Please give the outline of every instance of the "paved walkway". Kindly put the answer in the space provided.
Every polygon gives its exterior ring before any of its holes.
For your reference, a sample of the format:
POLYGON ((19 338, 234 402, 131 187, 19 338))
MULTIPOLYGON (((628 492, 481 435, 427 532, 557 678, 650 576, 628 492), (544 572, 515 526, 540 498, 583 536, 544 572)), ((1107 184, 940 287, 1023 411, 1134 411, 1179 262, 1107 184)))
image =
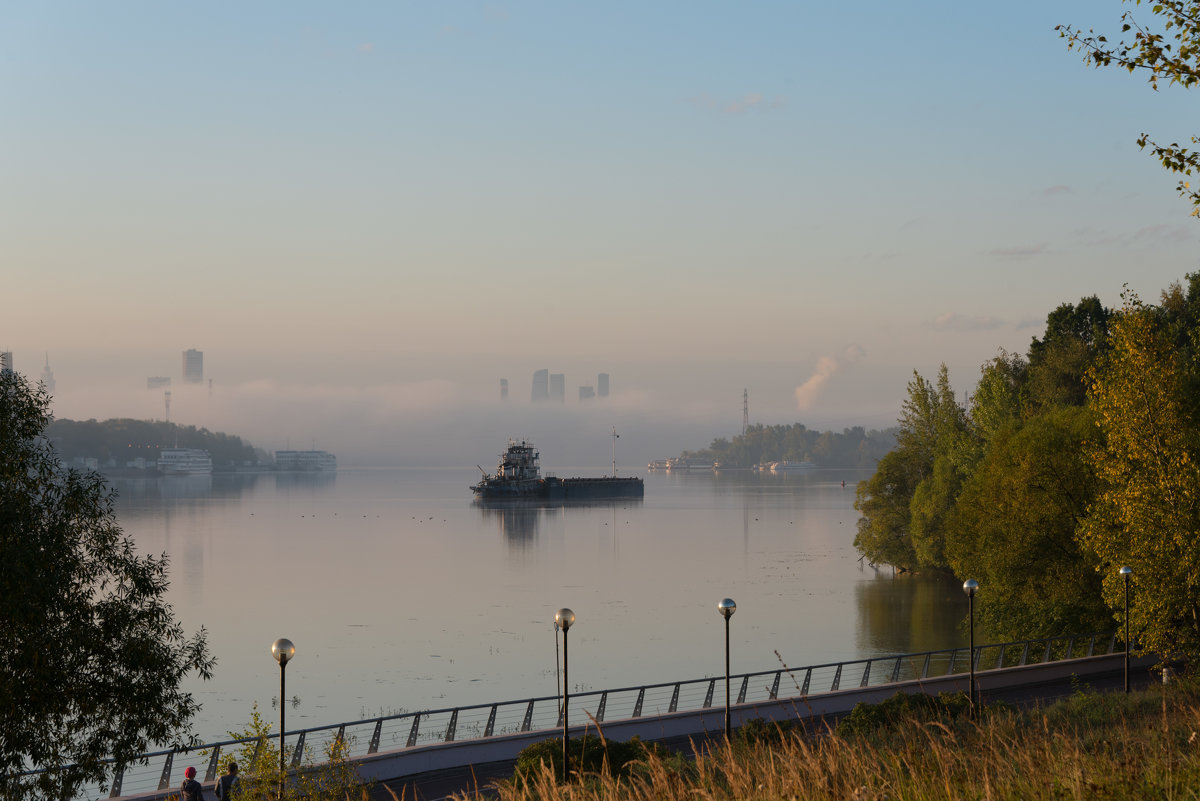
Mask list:
MULTIPOLYGON (((453 769, 393 780, 376 785, 370 797, 377 801, 436 801, 477 789, 485 789, 491 782, 510 777, 515 762, 508 761, 457 769, 453 769)), ((1065 680, 1037 687, 1011 691, 988 692, 983 701, 1000 701, 1020 706, 1029 706, 1061 699, 1081 690, 1104 692, 1121 692, 1124 685, 1123 673, 1118 672, 1099 676, 1092 676, 1082 686, 1071 680, 1065 680)), ((1161 675, 1142 669, 1131 674, 1131 683, 1135 689, 1146 689, 1161 683, 1161 675)), ((691 742, 672 742, 663 745, 691 754, 691 742)))

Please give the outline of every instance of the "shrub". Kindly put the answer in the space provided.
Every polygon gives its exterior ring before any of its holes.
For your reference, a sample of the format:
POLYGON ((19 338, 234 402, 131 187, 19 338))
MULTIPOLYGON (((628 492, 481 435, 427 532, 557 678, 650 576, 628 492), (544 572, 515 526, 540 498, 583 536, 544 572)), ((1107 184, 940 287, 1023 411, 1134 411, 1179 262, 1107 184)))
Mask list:
MULTIPOLYGON (((652 754, 660 759, 670 759, 663 748, 655 744, 646 744, 637 736, 626 742, 610 740, 591 734, 570 738, 568 745, 570 765, 570 772, 574 774, 624 778, 630 776, 648 755, 652 754)), ((556 738, 538 742, 523 749, 518 756, 512 779, 514 783, 521 785, 529 783, 549 769, 557 779, 562 776, 562 738, 556 738)))
POLYGON ((844 736, 865 735, 891 730, 898 725, 915 721, 926 722, 936 719, 951 719, 966 716, 970 711, 970 701, 965 693, 942 693, 938 695, 898 693, 878 704, 858 703, 849 715, 838 723, 837 734, 844 736))

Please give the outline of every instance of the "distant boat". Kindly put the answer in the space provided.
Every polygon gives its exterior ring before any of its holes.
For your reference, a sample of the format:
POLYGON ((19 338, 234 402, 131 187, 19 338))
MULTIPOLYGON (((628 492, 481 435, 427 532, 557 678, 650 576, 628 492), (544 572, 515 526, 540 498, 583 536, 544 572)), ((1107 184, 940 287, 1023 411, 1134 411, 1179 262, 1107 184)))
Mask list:
POLYGON ((274 451, 275 466, 278 471, 285 472, 332 472, 337 470, 336 456, 326 451, 312 450, 302 451, 290 450, 274 451))
POLYGON ((772 463, 770 469, 772 473, 800 471, 815 469, 818 465, 810 461, 796 462, 783 461, 772 463))
POLYGON ((666 459, 660 459, 649 462, 647 468, 651 471, 660 471, 668 469, 668 464, 670 460, 666 459))
POLYGON ((699 471, 712 471, 714 468, 714 460, 694 457, 679 457, 667 460, 666 470, 672 472, 699 471))
POLYGON ((544 499, 566 501, 633 497, 640 498, 644 496, 644 483, 640 477, 625 477, 609 476, 597 478, 571 478, 541 477, 538 462, 540 455, 532 443, 525 441, 510 441, 507 448, 500 457, 496 473, 491 475, 484 473, 481 481, 470 487, 478 499, 544 499))
POLYGON ((172 476, 177 475, 212 475, 212 460, 208 451, 200 449, 182 448, 165 448, 160 451, 157 463, 158 470, 164 475, 172 476))

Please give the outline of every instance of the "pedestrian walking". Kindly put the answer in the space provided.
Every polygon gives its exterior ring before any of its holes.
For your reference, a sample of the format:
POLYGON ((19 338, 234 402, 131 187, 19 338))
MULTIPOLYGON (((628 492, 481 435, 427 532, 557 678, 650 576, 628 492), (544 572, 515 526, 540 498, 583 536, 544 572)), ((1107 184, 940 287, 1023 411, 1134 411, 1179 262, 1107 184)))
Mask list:
POLYGON ((227 766, 227 773, 219 778, 216 784, 215 791, 216 797, 222 801, 232 801, 236 798, 240 791, 238 784, 238 767, 236 762, 231 760, 227 766))
POLYGON ((202 790, 201 784, 195 780, 196 772, 195 767, 190 766, 185 769, 185 779, 180 788, 181 801, 203 801, 202 790))

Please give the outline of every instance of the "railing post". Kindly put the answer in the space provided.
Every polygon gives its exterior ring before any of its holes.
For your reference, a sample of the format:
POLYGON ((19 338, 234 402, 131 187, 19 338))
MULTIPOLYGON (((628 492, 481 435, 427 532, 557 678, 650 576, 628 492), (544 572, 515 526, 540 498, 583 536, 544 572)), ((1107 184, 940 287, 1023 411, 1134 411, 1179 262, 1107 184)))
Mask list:
POLYGON ((842 664, 838 663, 830 691, 831 692, 835 692, 839 689, 842 670, 842 664))
POLYGON ((811 667, 807 669, 804 680, 802 684, 801 693, 802 696, 806 696, 809 694, 810 682, 812 674, 812 669, 811 667))
POLYGON ((1023 666, 1027 664, 1029 651, 1030 647, 1030 643, 1026 642, 1023 647, 1022 654, 1020 661, 1020 665, 1023 666))
POLYGON ((110 798, 118 798, 122 793, 122 787, 124 767, 120 766, 115 769, 113 782, 110 793, 110 798))
POLYGON ((642 710, 645 692, 645 688, 643 686, 639 691, 635 704, 635 706, 632 717, 637 718, 641 717, 642 710))
POLYGON ((996 665, 996 669, 1001 669, 1004 665, 1004 660, 1006 651, 1006 647, 1002 644, 999 649, 999 654, 996 665))
POLYGON ((954 672, 954 668, 958 649, 954 649, 951 651, 949 663, 947 670, 946 675, 952 675, 954 672))
POLYGON ((458 713, 459 709, 455 708, 452 713, 448 724, 444 740, 446 742, 453 742, 455 738, 458 713))
POLYGON ((596 720, 599 722, 604 722, 604 719, 608 694, 607 690, 602 693, 596 716, 596 720))
POLYGON ((372 736, 368 748, 368 754, 373 754, 377 753, 379 748, 381 737, 383 723, 383 719, 379 718, 376 722, 372 736))
POLYGON ((748 688, 749 677, 747 674, 743 679, 736 702, 737 704, 741 704, 745 702, 745 700, 748 688))
POLYGON ((1093 656, 1096 640, 1096 636, 1094 635, 1090 638, 1087 654, 1088 658, 1089 657, 1093 656))
POLYGON ((927 678, 930 665, 931 657, 931 653, 926 653, 924 658, 923 665, 920 676, 921 680, 927 678))
POLYGON ((866 688, 869 684, 872 660, 867 659, 860 683, 860 688, 866 688))
POLYGON ((679 695, 680 693, 680 683, 675 683, 669 708, 669 713, 673 713, 677 711, 679 695))
POLYGON ((521 731, 524 732, 530 731, 531 727, 534 708, 534 701, 530 700, 528 704, 522 725, 521 731))
POLYGON ((484 737, 492 737, 497 711, 497 704, 493 704, 490 711, 487 723, 485 728, 484 737))
POLYGON ((769 692, 769 696, 770 700, 775 700, 778 696, 778 691, 781 678, 781 671, 777 671, 775 674, 772 686, 769 692))
POLYGON ((1070 637, 1068 641, 1066 656, 1065 659, 1071 659, 1073 652, 1076 639, 1075 637, 1070 637))
POLYGON ((213 747, 211 757, 206 772, 204 782, 211 782, 215 780, 219 763, 220 745, 213 747))
POLYGON ((299 735, 293 754, 291 766, 294 769, 300 765, 304 747, 306 731, 302 730, 299 735))
POLYGON ((170 789, 171 783, 171 776, 173 764, 174 751, 167 753, 166 758, 158 786, 158 790, 161 791, 170 789))
POLYGON ((407 741, 406 747, 413 747, 417 742, 418 732, 421 713, 415 713, 413 717, 413 721, 407 741))
POLYGON ((895 661, 891 677, 891 682, 894 683, 898 682, 900 674, 902 661, 902 657, 898 656, 895 661))
POLYGON ((714 691, 715 689, 716 679, 711 679, 707 691, 703 708, 711 708, 714 691))

